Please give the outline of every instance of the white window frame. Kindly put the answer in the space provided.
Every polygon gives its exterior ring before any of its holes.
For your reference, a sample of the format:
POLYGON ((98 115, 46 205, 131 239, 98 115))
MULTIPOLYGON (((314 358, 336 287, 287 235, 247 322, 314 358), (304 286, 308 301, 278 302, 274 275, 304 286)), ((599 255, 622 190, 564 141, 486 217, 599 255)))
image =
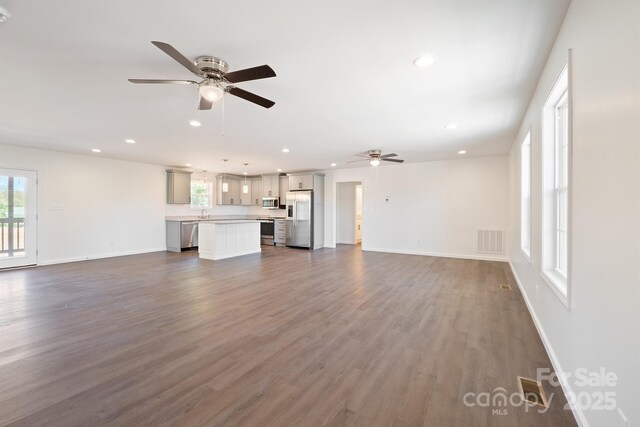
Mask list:
POLYGON ((531 181, 531 130, 530 128, 520 146, 520 237, 520 245, 521 251, 527 260, 531 262, 531 181))
POLYGON ((192 177, 190 185, 190 200, 192 201, 194 200, 192 192, 192 186, 193 182, 198 181, 204 182, 207 186, 208 190, 208 206, 205 207, 201 206, 196 206, 190 203, 191 210, 196 210, 200 211, 203 209, 212 209, 215 195, 213 189, 213 182, 209 179, 198 179, 192 177))
POLYGON ((569 60, 561 72, 543 106, 542 117, 542 239, 542 248, 540 270, 543 279, 566 307, 571 308, 571 183, 572 123, 571 92, 571 51, 569 51, 569 60), (564 205, 560 203, 564 197, 564 205), (560 250, 564 245, 564 251, 560 250))

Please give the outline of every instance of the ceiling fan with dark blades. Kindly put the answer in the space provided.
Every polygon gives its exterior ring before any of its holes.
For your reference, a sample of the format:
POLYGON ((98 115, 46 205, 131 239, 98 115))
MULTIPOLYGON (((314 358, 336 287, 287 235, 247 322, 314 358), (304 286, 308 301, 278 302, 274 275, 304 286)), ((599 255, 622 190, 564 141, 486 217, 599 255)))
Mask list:
POLYGON ((354 154, 359 157, 363 157, 362 159, 350 161, 346 163, 351 163, 364 161, 368 161, 374 167, 379 165, 383 161, 388 162, 399 163, 403 163, 405 160, 397 159, 393 159, 399 155, 395 154, 396 153, 382 154, 381 150, 370 150, 362 153, 354 154))
POLYGON ((236 71, 228 72, 230 66, 224 60, 211 56, 199 56, 192 62, 169 44, 157 41, 151 41, 154 45, 201 79, 200 81, 188 80, 137 79, 128 79, 131 83, 142 84, 178 84, 198 86, 200 95, 199 110, 209 110, 215 102, 219 100, 227 93, 238 97, 266 108, 271 107, 276 103, 272 101, 231 85, 231 83, 238 83, 246 81, 275 77, 275 72, 268 65, 264 65, 236 71))

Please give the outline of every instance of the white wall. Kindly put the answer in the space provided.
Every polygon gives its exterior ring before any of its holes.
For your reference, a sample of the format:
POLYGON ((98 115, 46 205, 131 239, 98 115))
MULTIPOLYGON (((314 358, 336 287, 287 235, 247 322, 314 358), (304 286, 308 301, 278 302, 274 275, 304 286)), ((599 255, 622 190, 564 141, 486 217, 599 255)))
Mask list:
POLYGON ((336 190, 336 198, 337 202, 336 209, 336 227, 337 231, 336 236, 336 243, 343 244, 356 244, 356 186, 358 183, 352 182, 347 183, 338 183, 336 190))
POLYGON ((380 166, 326 171, 325 206, 325 246, 334 247, 336 240, 336 208, 335 204, 336 182, 346 182, 361 181, 363 186, 363 232, 362 249, 390 252, 477 258, 493 258, 476 253, 477 229, 486 228, 507 229, 508 183, 508 156, 476 157, 455 160, 380 166))
MULTIPOLYGON (((606 390, 615 392, 617 404, 632 425, 640 425, 640 408, 637 395, 640 384, 640 309, 640 189, 640 38, 640 2, 629 0, 573 0, 510 154, 511 184, 510 210, 511 262, 556 368, 569 373, 568 386, 576 393, 586 393, 588 398, 599 389, 576 386, 574 370, 584 368, 595 371, 602 367, 617 374, 619 378, 618 386, 606 390), (541 175, 541 110, 545 99, 566 61, 569 47, 573 52, 573 162, 572 185, 572 309, 565 307, 540 277, 541 175), (532 263, 528 262, 519 250, 519 144, 532 126, 532 263)), ((618 411, 585 410, 577 415, 582 423, 597 426, 623 425, 618 411)))
POLYGON ((0 167, 6 168, 34 170, 38 171, 38 264, 44 264, 151 251, 163 250, 165 239, 164 221, 165 189, 164 167, 101 158, 97 155, 88 156, 6 145, 0 145, 0 167), (54 210, 53 205, 62 205, 62 210, 54 210))

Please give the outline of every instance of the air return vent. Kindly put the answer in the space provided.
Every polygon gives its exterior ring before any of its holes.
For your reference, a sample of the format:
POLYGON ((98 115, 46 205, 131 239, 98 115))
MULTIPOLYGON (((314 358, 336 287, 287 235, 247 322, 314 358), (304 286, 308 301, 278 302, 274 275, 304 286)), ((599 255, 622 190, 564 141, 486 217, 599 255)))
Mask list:
POLYGON ((477 243, 477 253, 496 254, 504 254, 504 231, 499 229, 484 229, 478 230, 477 243))
POLYGON ((548 402, 545 395, 544 390, 541 383, 533 379, 521 377, 517 377, 519 389, 523 399, 530 404, 539 406, 544 407, 548 407, 548 402))

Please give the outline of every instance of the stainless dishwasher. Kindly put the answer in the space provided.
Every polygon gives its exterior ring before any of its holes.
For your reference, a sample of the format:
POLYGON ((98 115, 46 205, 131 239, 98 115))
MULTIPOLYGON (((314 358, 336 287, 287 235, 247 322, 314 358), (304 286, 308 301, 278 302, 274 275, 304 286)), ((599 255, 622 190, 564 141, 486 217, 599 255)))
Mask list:
POLYGON ((194 248, 198 246, 198 222, 192 221, 194 222, 181 222, 181 234, 180 232, 181 249, 194 248))
POLYGON ((166 247, 168 251, 177 252, 187 249, 198 247, 198 221, 166 221, 166 247))

